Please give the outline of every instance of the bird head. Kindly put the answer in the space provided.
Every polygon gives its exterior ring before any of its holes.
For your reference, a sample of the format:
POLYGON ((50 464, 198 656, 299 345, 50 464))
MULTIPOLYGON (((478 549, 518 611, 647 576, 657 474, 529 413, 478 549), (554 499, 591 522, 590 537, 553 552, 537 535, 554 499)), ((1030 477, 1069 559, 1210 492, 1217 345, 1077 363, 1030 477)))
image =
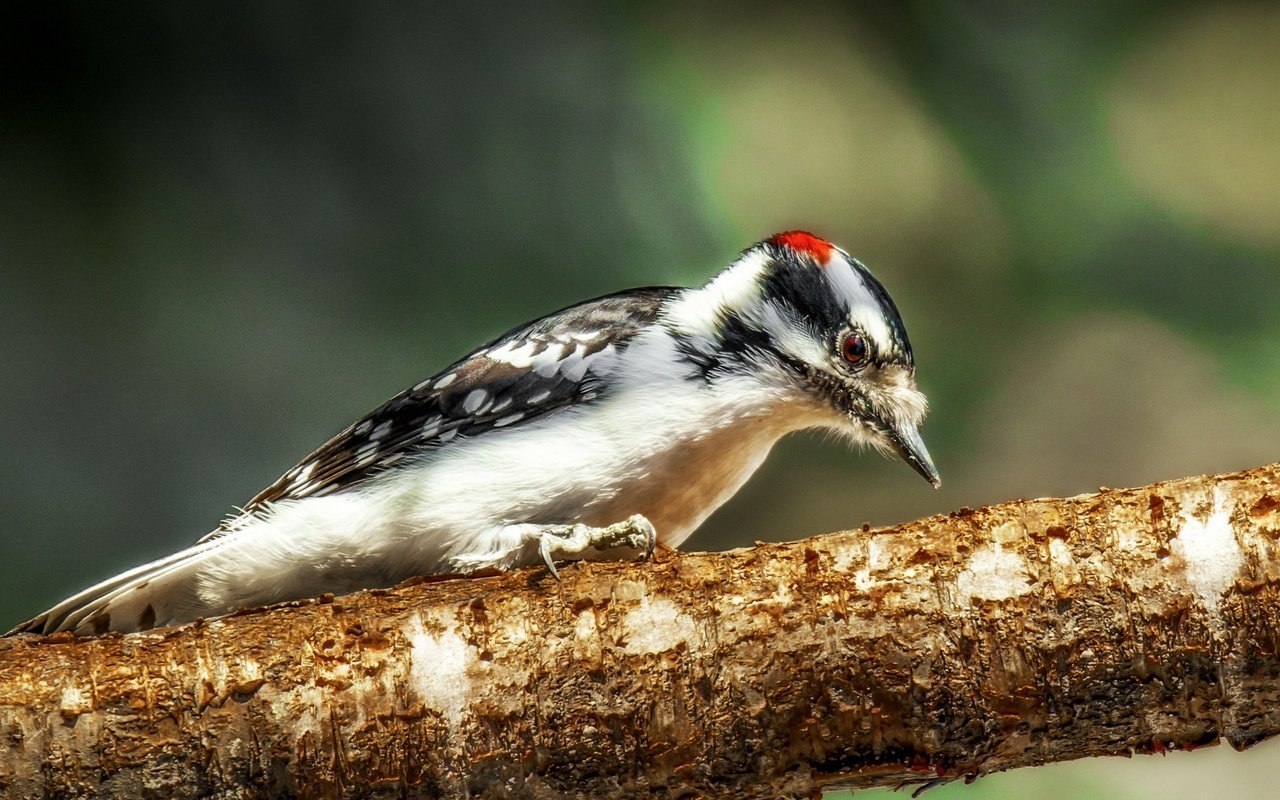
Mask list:
POLYGON ((744 251, 735 262, 706 285, 689 293, 674 309, 671 320, 684 335, 689 350, 711 380, 760 380, 772 388, 782 387, 803 427, 822 427, 885 453, 897 454, 936 488, 941 480, 918 431, 927 411, 927 400, 916 386, 914 357, 900 314, 884 287, 862 263, 831 243, 805 232, 791 231, 775 235, 744 251))

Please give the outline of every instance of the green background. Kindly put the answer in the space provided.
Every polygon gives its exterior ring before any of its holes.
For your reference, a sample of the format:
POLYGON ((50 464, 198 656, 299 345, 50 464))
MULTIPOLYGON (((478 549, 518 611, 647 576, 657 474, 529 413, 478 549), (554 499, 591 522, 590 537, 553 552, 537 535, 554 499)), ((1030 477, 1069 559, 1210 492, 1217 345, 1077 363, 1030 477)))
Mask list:
MULTIPOLYGON (((0 575, 0 629, 88 583, 189 543, 346 423, 503 329, 578 299, 638 284, 702 282, 748 244, 781 228, 808 227, 865 260, 891 290, 911 331, 921 384, 935 408, 923 431, 945 480, 935 493, 905 466, 804 435, 782 443, 759 475, 688 543, 708 550, 919 516, 1019 496, 1059 495, 1255 465, 1280 458, 1280 45, 1280 5, 1144 2, 1030 4, 1008 1, 849 5, 331 4, 23 4, 0 11, 0 575)), ((1272 743, 1242 755, 1227 750, 1059 765, 934 790, 929 798, 1276 796, 1268 770, 1279 752, 1272 743)))

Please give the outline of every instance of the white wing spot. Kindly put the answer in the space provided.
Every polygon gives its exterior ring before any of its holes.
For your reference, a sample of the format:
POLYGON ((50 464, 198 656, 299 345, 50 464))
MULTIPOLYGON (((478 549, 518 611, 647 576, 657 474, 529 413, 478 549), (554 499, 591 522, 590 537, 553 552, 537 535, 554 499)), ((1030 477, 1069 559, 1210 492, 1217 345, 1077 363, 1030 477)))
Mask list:
POLYGON ((437 390, 442 389, 452 384, 458 377, 456 373, 450 373, 436 380, 433 388, 437 390))
POLYGON ((494 427, 502 427, 517 422, 524 417, 524 412, 515 412, 515 413, 502 417, 494 422, 494 427))
POLYGON ((372 423, 368 420, 364 420, 357 425, 353 431, 356 436, 363 436, 370 430, 372 423))
POLYGON ((465 412, 470 413, 474 413, 487 403, 488 399, 488 392, 482 389, 475 389, 466 396, 463 406, 465 412))
POLYGON ((506 397, 493 405, 489 410, 490 413, 498 413, 512 404, 512 398, 506 397))
POLYGON ((440 442, 447 442, 453 439, 457 434, 457 429, 453 428, 441 434, 436 440, 440 442))
POLYGON ((378 446, 376 442, 370 441, 361 446, 357 452, 356 456, 357 462, 361 465, 365 465, 372 462, 377 455, 378 446))
POLYGON ((304 466, 294 477, 294 483, 303 483, 308 480, 314 471, 316 464, 317 463, 313 461, 304 466))
POLYGON ((557 344, 549 347, 535 357, 534 361, 537 365, 534 369, 535 373, 542 377, 552 377, 560 368, 560 361, 564 358, 566 349, 563 344, 557 344))
POLYGON ((370 439, 376 441, 384 438, 391 428, 391 421, 387 420, 375 427, 370 434, 370 439))
POLYGON ((564 365, 563 372, 563 376, 568 380, 575 383, 579 382, 583 379, 592 359, 589 357, 580 357, 575 355, 572 359, 564 365))
POLYGON ((536 343, 530 339, 517 344, 512 342, 490 351, 486 354, 489 358, 503 362, 519 368, 529 367, 533 360, 533 352, 536 343))
POLYGON ((535 406, 541 403, 550 397, 550 390, 545 390, 537 392, 526 400, 526 405, 535 406))
POLYGON ((421 435, 424 437, 430 437, 435 435, 439 430, 441 422, 440 418, 436 417, 427 421, 423 426, 421 435))

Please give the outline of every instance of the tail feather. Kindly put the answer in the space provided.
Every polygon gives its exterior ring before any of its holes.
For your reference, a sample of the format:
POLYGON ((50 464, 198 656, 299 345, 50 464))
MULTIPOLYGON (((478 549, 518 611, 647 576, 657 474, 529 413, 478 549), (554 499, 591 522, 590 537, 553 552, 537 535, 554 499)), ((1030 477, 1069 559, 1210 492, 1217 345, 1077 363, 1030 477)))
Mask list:
POLYGON ((178 619, 190 619, 192 609, 200 605, 196 595, 197 570, 209 553, 228 542, 224 537, 203 542, 179 552, 131 569, 82 591, 5 634, 29 633, 50 634, 61 631, 72 631, 79 635, 91 635, 109 631, 131 632, 171 624, 178 619))

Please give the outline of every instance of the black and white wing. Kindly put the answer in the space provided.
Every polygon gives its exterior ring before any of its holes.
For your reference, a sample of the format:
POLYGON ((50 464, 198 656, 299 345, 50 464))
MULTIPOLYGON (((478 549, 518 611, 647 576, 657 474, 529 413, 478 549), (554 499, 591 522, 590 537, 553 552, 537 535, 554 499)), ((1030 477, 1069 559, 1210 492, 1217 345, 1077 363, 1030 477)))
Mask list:
MULTIPOLYGON (((450 442, 498 428, 525 424, 592 398, 602 389, 592 372, 622 351, 636 334, 656 319, 662 303, 679 290, 668 286, 630 290, 574 305, 511 331, 481 347, 438 374, 402 392, 333 438, 256 496, 243 509, 250 515, 274 502, 323 495, 351 487, 434 448, 447 447, 450 442)), ((214 538, 226 532, 225 527, 204 538, 214 538)))

